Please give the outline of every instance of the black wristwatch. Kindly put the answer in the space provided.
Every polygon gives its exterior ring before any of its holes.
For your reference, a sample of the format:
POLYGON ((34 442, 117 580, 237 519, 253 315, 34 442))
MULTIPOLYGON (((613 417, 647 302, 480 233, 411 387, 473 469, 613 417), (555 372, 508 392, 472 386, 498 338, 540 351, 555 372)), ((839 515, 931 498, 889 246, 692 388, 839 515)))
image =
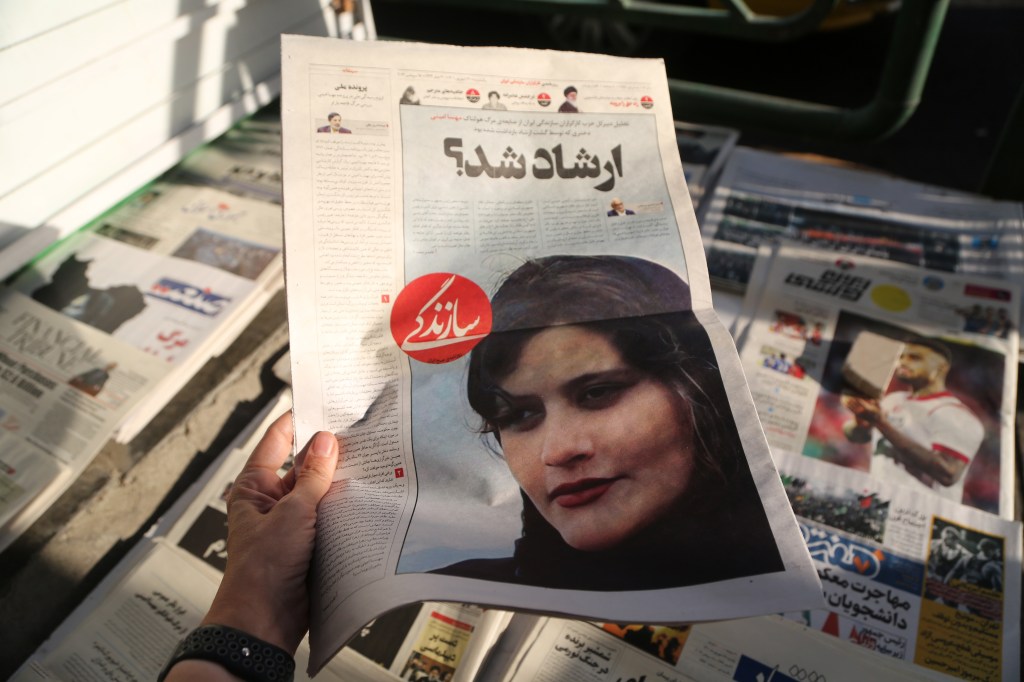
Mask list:
POLYGON ((219 665, 229 672, 249 682, 293 682, 295 663, 293 658, 284 650, 237 629, 220 625, 204 625, 194 630, 180 642, 158 677, 158 682, 163 682, 172 667, 181 660, 196 659, 209 661, 219 665))

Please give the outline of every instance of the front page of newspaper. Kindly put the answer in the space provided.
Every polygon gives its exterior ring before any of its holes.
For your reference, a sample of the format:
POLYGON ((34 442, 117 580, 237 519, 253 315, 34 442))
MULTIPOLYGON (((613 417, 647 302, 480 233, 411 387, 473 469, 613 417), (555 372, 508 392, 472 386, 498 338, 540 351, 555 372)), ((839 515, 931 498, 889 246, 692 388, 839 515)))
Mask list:
POLYGON ((155 362, 143 351, 115 342, 97 329, 77 323, 16 291, 1 290, 0 299, 0 435, 0 550, 14 540, 62 491, 102 447, 121 418, 166 374, 167 368, 155 362))
POLYGON ((1016 404, 1020 286, 1010 282, 930 270, 869 258, 783 247, 773 259, 760 261, 766 270, 760 288, 750 292, 752 316, 742 335, 741 357, 768 440, 773 446, 842 466, 869 471, 875 477, 929 491, 949 500, 1013 518, 1013 414, 1016 404))
POLYGON ((134 347, 171 366, 180 366, 196 354, 238 309, 266 278, 280 277, 281 225, 279 208, 272 203, 240 197, 213 188, 155 182, 115 210, 51 249, 16 278, 11 286, 48 307, 134 347))
POLYGON ((310 646, 314 671, 367 620, 389 609, 417 600, 446 600, 633 622, 695 621, 787 610, 797 601, 813 607, 821 597, 753 409, 731 340, 714 315, 700 238, 680 165, 663 65, 657 61, 507 49, 474 49, 391 43, 353 44, 285 36, 283 44, 283 119, 287 285, 297 441, 302 444, 319 428, 338 434, 344 459, 320 510, 310 646))
POLYGON ((925 491, 891 485, 861 472, 851 472, 790 452, 775 449, 776 460, 823 585, 828 607, 791 615, 808 626, 883 655, 963 679, 1020 679, 1021 524, 938 498, 925 491))

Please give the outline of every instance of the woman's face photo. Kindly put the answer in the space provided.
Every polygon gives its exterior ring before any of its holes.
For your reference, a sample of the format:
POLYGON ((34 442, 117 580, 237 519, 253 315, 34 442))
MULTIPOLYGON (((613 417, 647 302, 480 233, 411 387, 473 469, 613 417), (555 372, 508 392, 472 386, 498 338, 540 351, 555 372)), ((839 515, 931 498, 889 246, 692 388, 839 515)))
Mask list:
POLYGON ((668 515, 684 495, 695 468, 691 445, 693 438, 692 420, 683 397, 660 381, 628 364, 605 336, 581 326, 559 326, 542 330, 524 343, 516 367, 499 383, 504 399, 493 422, 499 430, 502 450, 512 473, 541 514, 571 547, 587 552, 612 548, 668 515))

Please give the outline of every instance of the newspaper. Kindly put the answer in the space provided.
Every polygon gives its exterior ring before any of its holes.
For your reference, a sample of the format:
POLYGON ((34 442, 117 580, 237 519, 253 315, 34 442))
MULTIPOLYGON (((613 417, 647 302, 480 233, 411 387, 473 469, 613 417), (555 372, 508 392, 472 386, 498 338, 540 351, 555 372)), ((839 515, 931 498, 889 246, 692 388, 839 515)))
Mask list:
POLYGON ((739 131, 734 129, 680 122, 675 122, 677 143, 684 168, 686 183, 699 220, 708 203, 703 200, 710 197, 725 163, 739 139, 739 131))
POLYGON ((683 626, 595 623, 518 615, 496 644, 477 681, 525 682, 569 679, 594 682, 638 680, 756 680, 847 679, 851 670, 871 679, 1019 679, 1021 524, 854 472, 782 450, 772 451, 823 585, 828 608, 787 614, 803 628, 791 628, 772 617, 683 626))
POLYGON ((218 582, 215 576, 197 569, 188 558, 162 543, 144 540, 145 554, 109 595, 98 603, 69 638, 43 648, 15 674, 13 680, 154 680, 179 641, 199 624, 216 592, 218 582))
MULTIPOLYGON (((454 680, 523 682, 527 680, 692 680, 745 679, 800 680, 814 674, 841 679, 849 669, 881 679, 948 678, 939 671, 960 677, 1017 679, 1019 628, 1020 525, 789 453, 778 452, 780 471, 821 577, 830 608, 791 614, 803 627, 771 617, 695 625, 617 625, 515 615, 507 632, 500 632, 509 615, 457 604, 412 604, 368 623, 315 679, 376 682, 416 679, 434 669, 439 680, 454 668, 454 680), (998 590, 968 582, 987 571, 975 570, 945 581, 954 566, 988 537, 999 544, 998 569, 986 573, 1006 578, 998 590), (948 542, 951 526, 958 541, 954 556, 943 556, 941 544, 948 542), (956 644, 957 654, 941 649, 956 644)), ((198 624, 215 591, 225 547, 224 498, 235 475, 269 421, 289 406, 284 394, 227 449, 206 475, 120 564, 16 674, 14 680, 63 679, 152 679, 184 632, 198 624)), ((309 651, 304 642, 297 655, 299 680, 309 651)))
POLYGON ((313 579, 311 642, 313 672, 372 616, 415 600, 444 600, 634 622, 697 621, 789 610, 796 601, 812 607, 822 598, 762 435, 729 335, 714 315, 700 239, 678 154, 663 66, 658 61, 519 50, 457 48, 395 43, 349 44, 287 36, 283 37, 283 121, 287 286, 297 442, 304 442, 319 428, 334 431, 343 443, 343 463, 321 507, 313 579), (551 289, 513 303, 523 279, 551 289), (518 268, 501 298, 490 296, 518 268), (513 356, 518 366, 499 368, 494 361, 513 356), (521 345, 517 351, 485 351, 506 343, 521 345))
POLYGON ((861 472, 852 472, 789 452, 775 449, 774 454, 829 603, 827 609, 791 615, 807 625, 887 657, 913 662, 918 666, 963 679, 1020 679, 1021 524, 979 511, 903 486, 893 486, 861 472))
POLYGON ((741 358, 771 447, 797 452, 832 463, 866 471, 890 481, 929 490, 948 499, 1013 518, 1014 436, 1012 428, 1016 399, 1020 286, 1014 283, 928 270, 876 259, 782 247, 776 256, 758 260, 757 287, 748 293, 743 317, 750 322, 739 331, 741 358), (893 378, 891 382, 875 378, 879 395, 867 396, 864 381, 876 368, 850 363, 854 355, 879 363, 893 378), (874 425, 858 417, 865 405, 874 407, 890 426, 874 425), (871 357, 852 352, 872 336, 871 357), (906 352, 894 350, 892 344, 906 344, 906 352))
POLYGON ((64 679, 99 680, 135 680, 154 679, 178 643, 190 630, 198 625, 213 599, 220 577, 218 571, 179 547, 168 536, 179 537, 200 510, 219 501, 225 482, 233 479, 269 423, 290 406, 290 397, 284 392, 243 430, 209 468, 204 476, 181 497, 148 535, 140 540, 16 673, 13 680, 64 679))
POLYGON ((279 111, 277 107, 267 107, 253 117, 241 121, 233 128, 213 142, 200 148, 182 160, 167 176, 175 182, 197 184, 224 190, 240 196, 281 204, 281 156, 279 111))
POLYGON ((774 616, 675 627, 571 621, 554 618, 536 618, 524 635, 508 643, 498 640, 494 665, 486 667, 477 682, 656 682, 681 682, 695 680, 753 682, 790 682, 804 680, 848 679, 854 670, 858 679, 899 680, 942 676, 922 674, 907 663, 878 657, 821 633, 774 616))
POLYGON ((7 383, 0 390, 0 439, 4 442, 0 477, 0 550, 16 538, 56 499, 115 432, 126 441, 139 431, 208 359, 232 341, 272 293, 282 285, 280 208, 274 204, 248 199, 211 188, 156 182, 139 191, 110 213, 57 244, 14 277, 0 297, 4 333, 0 338, 0 360, 7 383))
POLYGON ((977 274, 1011 280, 1024 274, 1024 214, 1021 203, 992 201, 982 197, 859 170, 799 159, 737 146, 728 159, 700 228, 706 243, 710 276, 718 284, 743 288, 750 276, 758 246, 779 244, 802 245, 891 260, 949 272, 977 274))
POLYGON ((106 442, 115 427, 140 398, 166 375, 168 368, 139 349, 112 343, 104 333, 86 325, 81 325, 14 290, 0 289, 0 408, 0 549, 6 547, 68 486, 106 442))
MULTIPOLYGON (((458 674, 457 680, 471 680, 483 657, 477 650, 491 636, 495 621, 500 622, 503 615, 469 604, 447 604, 428 601, 392 611, 362 625, 349 644, 325 669, 346 680, 358 674, 360 679, 379 680, 410 679, 413 670, 428 675, 436 667, 439 679, 458 674), (477 637, 480 629, 485 635, 477 637)), ((288 405, 282 398, 268 414, 264 424, 254 430, 249 442, 233 450, 189 506, 166 532, 165 539, 198 561, 221 573, 227 564, 227 497, 234 480, 271 418, 287 410, 288 405)), ((280 472, 290 469, 293 463, 290 457, 280 472)), ((304 665, 307 644, 303 644, 302 656, 304 665)))
MULTIPOLYGON (((291 406, 290 395, 282 393, 240 434, 197 484, 193 486, 122 561, 15 674, 13 680, 142 680, 155 679, 180 639, 199 624, 212 601, 226 561, 226 497, 231 484, 270 422, 291 406)), ((414 679, 413 670, 429 675, 436 667, 439 679, 472 680, 489 645, 509 615, 462 604, 425 603, 411 605, 364 625, 346 648, 319 673, 316 678, 346 682, 387 682, 414 679)), ((308 645, 304 640, 297 653, 296 680, 310 679, 303 674, 308 657, 308 645)))
POLYGON ((110 334, 111 342, 124 342, 171 366, 163 383, 144 398, 118 427, 116 437, 121 443, 130 441, 209 358, 222 352, 282 284, 280 208, 272 203, 237 196, 215 188, 155 182, 142 189, 117 208, 51 249, 14 279, 12 287, 71 318, 110 334))

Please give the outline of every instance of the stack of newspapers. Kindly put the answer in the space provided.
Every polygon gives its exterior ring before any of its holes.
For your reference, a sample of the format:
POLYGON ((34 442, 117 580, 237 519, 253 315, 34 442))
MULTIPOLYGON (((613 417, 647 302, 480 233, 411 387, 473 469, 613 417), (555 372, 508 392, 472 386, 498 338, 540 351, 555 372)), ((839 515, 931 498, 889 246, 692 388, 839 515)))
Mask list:
POLYGON ((961 679, 1016 679, 1019 664, 1020 524, 1015 521, 1015 443, 1024 243, 1022 206, 853 169, 737 148, 726 164, 702 225, 711 277, 724 286, 747 289, 732 330, 760 420, 821 581, 828 608, 792 615, 797 621, 878 653, 961 679))
POLYGON ((340 44, 290 36, 284 37, 283 163, 289 321, 292 393, 271 406, 15 675, 16 680, 152 676, 209 606, 226 561, 226 492, 270 419, 292 407, 299 447, 320 429, 336 433, 343 460, 320 507, 311 579, 310 634, 296 657, 307 675, 341 680, 478 682, 893 679, 1019 679, 1021 524, 1012 520, 1012 430, 1020 320, 1019 285, 977 271, 980 249, 1019 259, 1020 207, 925 188, 916 212, 899 202, 908 192, 845 190, 826 167, 801 180, 783 173, 789 160, 736 149, 697 198, 688 194, 662 63, 592 55, 389 43, 340 44), (863 217, 888 222, 869 239, 892 253, 956 257, 942 268, 870 258, 855 224, 832 250, 820 249, 832 214, 847 227, 863 217), (750 293, 730 334, 711 306, 711 281, 735 270, 750 293), (925 205, 949 210, 935 230, 922 224, 925 205), (742 162, 764 160, 739 197, 742 162), (919 241, 902 250, 894 236, 906 224, 919 241), (815 211, 799 204, 804 185, 815 211), (838 184, 815 189, 815 175, 838 184))
POLYGON ((280 181, 280 129, 275 116, 259 116, 244 121, 218 141, 194 152, 178 172, 147 185, 113 209, 53 246, 8 280, 0 295, 4 334, 0 341, 4 378, 0 404, 2 467, 0 475, 0 546, 6 546, 44 511, 83 469, 110 437, 128 443, 208 360, 224 352, 282 284, 280 181))

